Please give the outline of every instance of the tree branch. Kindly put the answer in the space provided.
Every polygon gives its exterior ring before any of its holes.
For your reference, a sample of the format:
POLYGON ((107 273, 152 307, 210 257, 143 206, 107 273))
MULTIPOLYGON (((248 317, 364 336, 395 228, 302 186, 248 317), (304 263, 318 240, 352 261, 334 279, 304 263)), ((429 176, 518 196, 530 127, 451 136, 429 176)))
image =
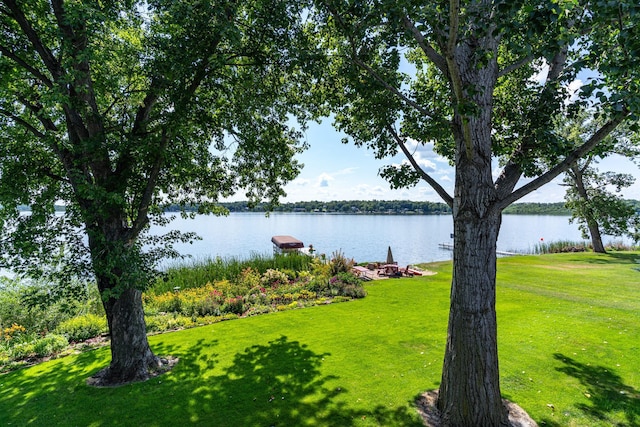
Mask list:
POLYGON ((443 187, 434 179, 421 168, 406 146, 404 140, 400 137, 392 126, 388 125, 387 129, 394 138, 414 169, 421 177, 425 181, 432 187, 449 207, 453 209, 453 199, 443 187))
POLYGON ((409 17, 405 15, 402 20, 402 23, 405 29, 411 33, 421 49, 437 68, 445 74, 447 73, 447 60, 435 50, 426 40, 420 31, 416 27, 413 21, 411 21, 409 17))
POLYGON ((22 96, 18 95, 18 100, 29 110, 34 113, 34 114, 46 130, 57 132, 59 131, 58 127, 55 124, 50 118, 45 117, 41 114, 43 107, 39 104, 35 104, 30 102, 22 96))
POLYGON ((55 58, 53 54, 42 42, 35 30, 27 19, 15 0, 5 0, 4 2, 11 12, 13 17, 21 28, 49 71, 51 73, 55 80, 63 74, 59 63, 55 58))
POLYGON ((19 66, 28 72, 32 75, 43 84, 49 88, 53 87, 53 83, 47 76, 40 72, 37 68, 30 65, 24 60, 14 53, 8 48, 6 46, 0 45, 0 53, 8 58, 12 60, 19 66))
POLYGON ((550 182, 562 173, 566 171, 572 164, 590 152, 593 148, 607 137, 618 125, 624 121, 629 114, 629 111, 625 109, 622 113, 602 126, 591 138, 571 153, 561 162, 542 175, 530 182, 517 189, 509 195, 501 199, 497 206, 498 209, 503 209, 533 191, 550 182))
MULTIPOLYGON (((519 147, 514 151, 498 179, 496 180, 495 187, 498 193, 499 199, 511 197, 512 192, 521 176, 522 171, 517 161, 517 157, 525 156, 530 144, 530 138, 525 137, 521 142, 519 147)), ((551 83, 557 80, 565 69, 568 52, 568 45, 564 44, 555 55, 549 66, 550 68, 545 81, 545 84, 540 94, 540 100, 531 114, 535 114, 545 103, 541 101, 543 97, 551 88, 551 83)))
POLYGON ((506 67, 498 72, 498 78, 502 77, 506 75, 531 62, 536 59, 536 55, 530 55, 526 57, 525 57, 506 67))
POLYGON ((46 135, 40 131, 34 126, 25 120, 9 111, 4 109, 0 109, 0 114, 12 120, 30 132, 38 138, 44 138, 46 135))
POLYGON ((375 70, 358 58, 355 48, 352 46, 354 49, 351 60, 357 65, 367 72, 367 73, 382 85, 388 91, 422 114, 430 118, 434 115, 416 102, 408 97, 398 89, 386 82, 375 70))
POLYGON ((161 142, 154 163, 147 179, 145 189, 138 204, 136 217, 130 230, 130 238, 135 238, 149 222, 148 213, 150 205, 164 161, 165 150, 168 144, 169 138, 165 130, 163 132, 161 142))
POLYGON ((52 170, 48 167, 40 167, 38 170, 43 174, 48 177, 55 181, 61 182, 65 183, 70 184, 70 180, 67 177, 61 176, 52 172, 52 170))

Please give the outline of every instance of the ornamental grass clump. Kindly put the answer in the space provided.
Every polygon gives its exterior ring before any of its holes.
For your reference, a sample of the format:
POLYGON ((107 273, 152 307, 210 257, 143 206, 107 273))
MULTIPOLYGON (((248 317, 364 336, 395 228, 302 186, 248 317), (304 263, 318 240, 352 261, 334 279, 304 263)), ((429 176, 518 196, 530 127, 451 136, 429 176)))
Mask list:
POLYGON ((329 271, 331 276, 335 276, 340 273, 346 273, 351 271, 355 264, 355 260, 346 258, 341 251, 334 251, 329 263, 329 271))

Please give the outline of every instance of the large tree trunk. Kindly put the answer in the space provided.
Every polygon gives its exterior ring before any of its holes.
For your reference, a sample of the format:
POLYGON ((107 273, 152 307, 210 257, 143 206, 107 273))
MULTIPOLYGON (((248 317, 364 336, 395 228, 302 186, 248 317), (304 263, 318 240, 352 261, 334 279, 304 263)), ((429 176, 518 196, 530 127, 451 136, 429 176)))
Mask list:
MULTIPOLYGON (((501 209, 497 208, 499 199, 492 175, 491 104, 492 89, 497 77, 497 64, 490 61, 486 68, 477 67, 474 50, 468 46, 457 47, 455 62, 450 61, 451 67, 459 66, 459 90, 455 91, 456 81, 452 78, 453 92, 463 101, 466 87, 484 88, 470 96, 478 108, 475 114, 465 117, 458 109, 455 114, 452 128, 456 145, 456 177, 453 202, 454 244, 453 272, 447 342, 437 406, 442 415, 443 425, 464 427, 485 426, 508 426, 508 414, 501 397, 498 364, 496 305, 496 245, 501 222, 501 209)), ((481 41, 489 50, 495 47, 495 40, 490 37, 481 41)))
POLYGON ((100 385, 115 385, 138 381, 143 381, 149 378, 150 373, 159 369, 162 364, 159 358, 152 353, 148 342, 141 296, 141 291, 137 289, 125 289, 118 298, 111 298, 103 303, 107 317, 111 340, 111 364, 96 376, 100 385))
POLYGON ((105 221, 112 226, 95 227, 89 234, 89 242, 98 286, 106 313, 111 341, 111 364, 93 377, 92 383, 101 386, 109 386, 147 380, 151 373, 158 370, 162 365, 161 359, 154 355, 150 348, 147 337, 140 284, 132 282, 142 277, 131 273, 141 266, 126 264, 136 258, 135 254, 136 248, 129 240, 121 221, 116 220, 105 221))
POLYGON ((454 220, 454 266, 447 343, 438 402, 444 425, 451 426, 495 426, 508 425, 507 413, 502 401, 499 382, 496 313, 495 309, 496 243, 501 221, 500 214, 491 214, 484 218, 472 217, 472 213, 468 211, 458 215, 454 220))

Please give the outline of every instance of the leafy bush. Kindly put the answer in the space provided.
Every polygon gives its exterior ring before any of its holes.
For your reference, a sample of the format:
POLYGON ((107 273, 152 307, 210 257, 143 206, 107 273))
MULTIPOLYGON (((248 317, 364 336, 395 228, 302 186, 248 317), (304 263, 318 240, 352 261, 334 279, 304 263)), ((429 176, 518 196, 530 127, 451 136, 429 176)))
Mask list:
POLYGON ((59 352, 65 349, 69 344, 67 338, 61 335, 55 334, 49 334, 43 338, 36 341, 33 345, 33 350, 37 357, 43 357, 51 355, 59 352))
MULTIPOLYGON (((242 271, 237 280, 238 286, 244 289, 249 290, 256 287, 260 285, 261 281, 261 275, 258 271, 251 267, 247 267, 242 271)), ((239 293, 244 293, 243 291, 239 293)))
POLYGON ((261 276, 261 285, 267 287, 276 288, 281 285, 288 284, 289 282, 289 277, 285 273, 278 270, 269 269, 261 276))
POLYGON ((339 296, 344 296, 354 298, 361 298, 367 295, 360 281, 354 274, 342 272, 331 278, 328 285, 329 293, 330 295, 339 296))
POLYGON ((238 316, 234 314, 226 314, 218 316, 206 316, 196 317, 170 313, 166 313, 145 317, 147 332, 161 332, 178 329, 188 328, 210 324, 226 320, 236 319, 238 316))
POLYGON ((34 348, 34 342, 23 342, 13 346, 13 347, 9 348, 9 358, 13 360, 18 360, 27 358, 35 353, 34 348))
POLYGON ((93 314, 85 314, 67 320, 61 323, 56 330, 57 333, 65 336, 69 341, 74 342, 84 341, 90 338, 98 336, 108 330, 106 318, 102 316, 98 316, 93 314))
POLYGON ((18 325, 12 325, 12 327, 4 329, 2 339, 0 342, 0 364, 4 365, 12 361, 22 360, 31 357, 45 357, 59 352, 65 349, 69 344, 67 340, 64 336, 53 334, 49 334, 43 337, 33 333, 26 333, 22 327, 18 325))
MULTIPOLYGON (((243 264, 235 260, 225 261, 220 259, 196 266, 190 274, 185 271, 179 275, 184 279, 190 278, 192 284, 181 283, 187 287, 172 287, 162 293, 158 290, 168 288, 166 283, 145 292, 143 297, 148 331, 160 331, 193 326, 241 316, 248 316, 330 302, 362 297, 366 295, 360 280, 350 272, 354 263, 337 251, 330 263, 304 256, 289 255, 272 258, 255 258, 243 264), (216 281, 207 281, 205 285, 196 285, 207 276, 201 273, 206 270, 210 274, 216 273, 216 281), (330 271, 337 271, 331 276, 330 271)), ((169 275, 177 275, 175 268, 169 275)))
MULTIPOLYGON (((90 313, 99 315, 104 313, 98 290, 94 284, 81 282, 57 283, 45 283, 29 280, 0 278, 0 325, 5 326, 15 324, 19 325, 25 329, 24 333, 30 336, 43 336, 48 331, 55 331, 60 324, 79 315, 90 313)), ((4 331, 0 331, 1 336, 4 331)))
POLYGON ((236 297, 227 298, 221 310, 224 313, 231 313, 235 314, 240 315, 244 312, 244 298, 240 296, 236 297))
POLYGON ((264 314, 266 314, 274 311, 274 309, 272 306, 262 305, 254 305, 247 310, 245 314, 247 316, 254 316, 264 314))
POLYGON ((162 314, 158 315, 145 317, 147 332, 158 332, 193 327, 198 325, 196 321, 193 317, 176 314, 162 314))
POLYGON ((147 313, 179 313, 186 316, 196 316, 219 315, 221 307, 225 299, 222 291, 218 288, 227 288, 230 286, 228 281, 222 281, 214 285, 209 283, 199 288, 191 288, 183 290, 171 291, 158 295, 144 293, 143 299, 147 313))

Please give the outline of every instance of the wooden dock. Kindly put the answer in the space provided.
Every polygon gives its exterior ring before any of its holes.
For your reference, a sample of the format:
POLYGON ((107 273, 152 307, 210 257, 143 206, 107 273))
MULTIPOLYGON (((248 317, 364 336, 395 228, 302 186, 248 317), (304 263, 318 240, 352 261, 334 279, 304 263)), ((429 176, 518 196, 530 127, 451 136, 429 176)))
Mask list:
MULTIPOLYGON (((496 254, 502 256, 514 256, 523 255, 523 254, 511 252, 503 251, 496 251, 496 254)), ((454 246, 450 243, 441 243, 437 246, 442 249, 447 250, 453 250, 454 246)))

